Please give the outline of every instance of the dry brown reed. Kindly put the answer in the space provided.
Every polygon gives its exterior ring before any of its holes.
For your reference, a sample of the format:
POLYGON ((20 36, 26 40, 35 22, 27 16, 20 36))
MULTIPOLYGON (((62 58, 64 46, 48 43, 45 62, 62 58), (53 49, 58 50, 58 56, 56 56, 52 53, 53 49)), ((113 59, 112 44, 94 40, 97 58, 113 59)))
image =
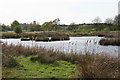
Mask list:
POLYGON ((118 62, 119 62, 118 58, 114 57, 111 57, 107 55, 102 54, 92 55, 86 54, 88 55, 81 55, 83 56, 79 59, 78 64, 78 76, 81 78, 117 78, 119 77, 119 73, 118 69, 119 71, 118 67, 119 69, 118 62))

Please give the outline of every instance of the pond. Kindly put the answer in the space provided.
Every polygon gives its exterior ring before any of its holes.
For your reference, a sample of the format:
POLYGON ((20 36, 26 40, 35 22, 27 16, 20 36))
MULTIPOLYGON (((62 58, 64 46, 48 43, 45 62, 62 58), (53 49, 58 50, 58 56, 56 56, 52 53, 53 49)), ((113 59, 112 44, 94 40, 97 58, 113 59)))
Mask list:
POLYGON ((71 52, 75 53, 79 53, 83 54, 88 52, 91 53, 104 53, 114 56, 118 56, 118 51, 120 47, 120 46, 111 46, 113 45, 109 46, 103 46, 99 45, 99 40, 103 38, 104 37, 98 37, 93 36, 89 37, 70 37, 70 40, 64 41, 57 41, 49 42, 45 42, 39 41, 41 42, 29 41, 22 41, 19 39, 0 39, 1 41, 6 42, 9 44, 18 45, 20 44, 24 46, 37 47, 42 47, 48 49, 52 49, 56 51, 60 51, 66 53, 71 53, 71 52))

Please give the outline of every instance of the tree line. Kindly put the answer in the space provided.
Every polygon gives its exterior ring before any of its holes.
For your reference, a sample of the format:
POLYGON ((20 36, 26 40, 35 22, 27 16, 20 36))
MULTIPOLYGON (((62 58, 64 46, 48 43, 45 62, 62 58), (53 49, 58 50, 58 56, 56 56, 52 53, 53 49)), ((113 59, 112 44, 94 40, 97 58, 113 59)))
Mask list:
MULTIPOLYGON (((56 19, 52 20, 54 21, 45 22, 41 25, 35 22, 37 21, 32 22, 34 23, 26 24, 21 24, 16 20, 12 22, 10 26, 4 24, 0 24, 0 30, 4 32, 5 31, 13 31, 17 33, 21 33, 23 31, 54 31, 61 30, 63 29, 59 26, 60 24, 60 19, 58 18, 56 19)), ((120 27, 120 15, 116 15, 114 19, 110 18, 107 18, 104 22, 104 23, 109 24, 111 24, 113 28, 115 26, 120 27)), ((87 30, 83 27, 87 25, 84 23, 85 25, 77 27, 75 27, 73 26, 77 24, 73 23, 70 23, 72 24, 68 25, 66 30, 75 30, 76 28, 76 31, 80 31, 80 30, 84 29, 87 30)), ((92 21, 93 23, 94 24, 95 24, 96 28, 98 26, 101 26, 100 23, 103 21, 99 18, 101 17, 97 17, 92 21), (99 25, 96 25, 96 24, 100 24, 99 25)), ((93 28, 94 28, 94 26, 90 27, 93 28)))

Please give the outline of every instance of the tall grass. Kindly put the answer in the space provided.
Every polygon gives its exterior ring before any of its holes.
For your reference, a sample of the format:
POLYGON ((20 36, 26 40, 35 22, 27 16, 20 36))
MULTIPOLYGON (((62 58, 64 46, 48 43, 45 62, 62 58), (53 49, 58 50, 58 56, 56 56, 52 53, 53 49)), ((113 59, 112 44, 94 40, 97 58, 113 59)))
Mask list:
POLYGON ((91 55, 87 54, 85 55, 81 55, 83 56, 79 59, 78 64, 78 76, 81 78, 118 78, 119 76, 120 75, 118 70, 119 70, 118 62, 119 62, 118 58, 108 56, 108 55, 101 54, 95 55, 91 55))
POLYGON ((2 67, 9 66, 10 63, 5 60, 8 60, 9 61, 11 57, 12 59, 13 64, 11 66, 15 67, 14 64, 15 63, 13 59, 15 58, 13 57, 21 56, 26 57, 32 55, 39 55, 30 59, 33 61, 37 60, 41 63, 46 64, 50 64, 55 62, 56 61, 62 60, 66 61, 71 62, 77 65, 76 72, 76 76, 79 78, 118 78, 120 74, 119 75, 118 67, 119 69, 118 65, 120 61, 119 60, 117 57, 110 56, 102 54, 90 54, 88 53, 84 54, 66 53, 66 54, 61 52, 52 50, 48 50, 44 48, 37 47, 31 48, 33 47, 25 47, 21 45, 8 45, 5 43, 1 43, 3 56, 12 56, 10 57, 3 57, 3 64, 4 66, 2 67))

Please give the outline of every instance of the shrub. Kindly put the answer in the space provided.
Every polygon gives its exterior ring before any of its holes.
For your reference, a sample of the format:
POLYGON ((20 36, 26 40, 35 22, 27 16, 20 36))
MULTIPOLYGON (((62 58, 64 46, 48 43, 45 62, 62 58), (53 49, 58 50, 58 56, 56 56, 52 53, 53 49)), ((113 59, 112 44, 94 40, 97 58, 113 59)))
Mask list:
POLYGON ((2 66, 5 67, 10 67, 8 68, 13 67, 18 67, 19 65, 17 61, 12 57, 12 56, 4 54, 2 56, 2 66))
POLYGON ((78 71, 78 77, 83 78, 118 78, 119 73, 118 68, 118 58, 111 57, 107 55, 105 55, 101 54, 103 55, 98 54, 100 55, 83 55, 79 60, 78 65, 78 69, 77 67, 78 71))

